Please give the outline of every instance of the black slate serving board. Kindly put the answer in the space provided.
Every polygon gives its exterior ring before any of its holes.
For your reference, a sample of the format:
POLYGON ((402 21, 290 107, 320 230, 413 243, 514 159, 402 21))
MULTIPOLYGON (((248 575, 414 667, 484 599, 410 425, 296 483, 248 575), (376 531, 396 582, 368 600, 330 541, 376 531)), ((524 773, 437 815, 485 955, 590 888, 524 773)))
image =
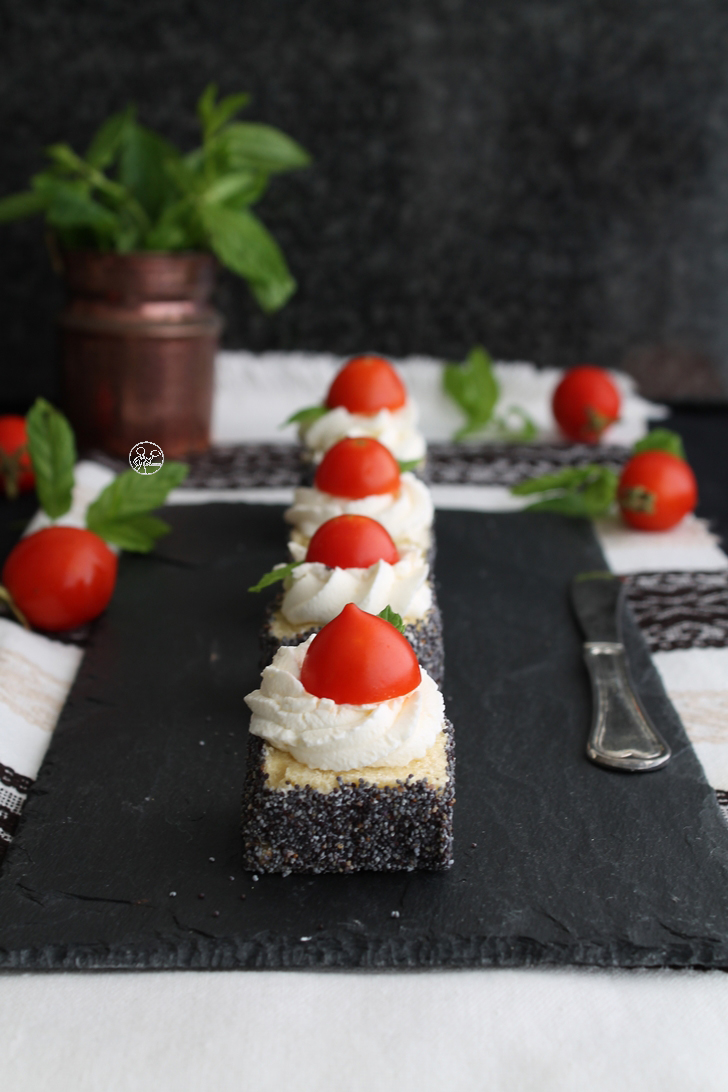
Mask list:
POLYGON ((257 635, 264 603, 244 590, 284 554, 281 509, 238 504, 167 509, 174 530, 154 558, 124 557, 113 606, 99 623, 0 878, 0 967, 13 968, 423 967, 551 963, 728 966, 728 830, 634 625, 626 625, 633 669, 644 702, 673 747, 674 759, 662 772, 630 776, 596 768, 583 757, 591 704, 578 633, 567 604, 567 583, 575 572, 604 565, 590 526, 555 516, 448 512, 438 514, 438 576, 446 639, 446 700, 457 734, 456 864, 448 874, 253 877, 239 868, 238 822, 247 726, 243 695, 257 683, 257 635))

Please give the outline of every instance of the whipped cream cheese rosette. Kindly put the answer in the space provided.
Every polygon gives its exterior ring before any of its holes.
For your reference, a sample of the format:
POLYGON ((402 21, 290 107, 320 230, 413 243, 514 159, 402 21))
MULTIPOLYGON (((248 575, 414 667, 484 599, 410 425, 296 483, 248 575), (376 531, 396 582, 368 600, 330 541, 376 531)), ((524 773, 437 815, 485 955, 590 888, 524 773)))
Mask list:
POLYGON ((423 669, 419 686, 408 694, 378 703, 359 705, 339 704, 329 698, 319 698, 307 692, 301 682, 301 670, 306 653, 316 637, 312 636, 302 645, 281 647, 268 667, 263 672, 260 688, 245 697, 252 714, 249 731, 280 750, 291 754, 298 762, 315 769, 342 771, 370 767, 405 766, 426 754, 443 730, 445 713, 442 695, 429 675, 423 669))
MULTIPOLYGON (((367 568, 331 568, 319 562, 303 562, 285 578, 283 597, 279 609, 284 618, 294 627, 322 626, 336 617, 347 603, 352 602, 366 612, 378 615, 388 606, 407 623, 422 619, 433 605, 432 588, 427 582, 429 567, 419 551, 410 551, 393 565, 382 559, 367 568)), ((296 544, 295 549, 305 555, 305 550, 296 544)))
POLYGON ((395 492, 374 494, 357 499, 351 499, 326 493, 314 487, 298 487, 294 494, 294 504, 283 514, 286 521, 294 527, 293 542, 304 547, 323 523, 339 515, 354 514, 369 516, 382 524, 393 539, 401 555, 413 549, 426 553, 431 544, 434 509, 430 493, 426 485, 410 472, 401 474, 399 487, 395 492))
POLYGON ((342 438, 367 436, 379 440, 400 462, 424 461, 426 450, 426 440, 417 427, 418 414, 415 405, 408 400, 402 408, 394 410, 382 409, 372 415, 351 412, 342 405, 330 410, 313 422, 302 424, 299 428, 299 438, 309 456, 315 463, 319 462, 325 452, 342 438))

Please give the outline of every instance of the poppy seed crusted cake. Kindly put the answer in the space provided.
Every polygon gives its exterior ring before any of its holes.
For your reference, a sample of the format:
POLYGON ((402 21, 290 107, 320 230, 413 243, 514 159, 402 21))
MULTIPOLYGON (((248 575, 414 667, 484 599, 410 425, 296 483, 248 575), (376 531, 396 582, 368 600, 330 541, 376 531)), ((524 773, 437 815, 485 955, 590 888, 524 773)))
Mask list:
POLYGON ((244 789, 242 831, 244 868, 269 873, 429 870, 445 870, 453 864, 454 738, 451 722, 444 720, 442 737, 424 757, 398 769, 370 769, 338 773, 309 769, 255 736, 249 736, 247 776, 244 789))
POLYGON ((452 865, 452 818, 454 802, 454 737, 438 687, 418 664, 411 646, 395 626, 350 604, 317 634, 294 646, 281 646, 262 675, 261 687, 245 698, 252 711, 242 821, 244 867, 261 872, 348 872, 358 870, 441 870, 452 865))

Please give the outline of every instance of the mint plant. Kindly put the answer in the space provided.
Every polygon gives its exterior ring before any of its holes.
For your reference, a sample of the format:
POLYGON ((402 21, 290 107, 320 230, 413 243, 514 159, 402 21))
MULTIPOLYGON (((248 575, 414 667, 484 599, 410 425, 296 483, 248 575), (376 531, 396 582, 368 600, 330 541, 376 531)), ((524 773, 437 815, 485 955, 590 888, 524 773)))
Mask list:
POLYGON ((310 156, 299 144, 277 129, 263 124, 233 120, 251 98, 242 92, 218 100, 216 85, 207 86, 197 105, 203 143, 187 155, 138 122, 133 105, 106 120, 82 157, 64 142, 47 148, 50 165, 31 179, 30 190, 0 199, 0 223, 42 214, 61 249, 95 249, 114 252, 211 250, 222 264, 244 279, 264 312, 273 312, 283 306, 297 288, 280 247, 251 208, 264 194, 272 176, 309 165, 310 156))

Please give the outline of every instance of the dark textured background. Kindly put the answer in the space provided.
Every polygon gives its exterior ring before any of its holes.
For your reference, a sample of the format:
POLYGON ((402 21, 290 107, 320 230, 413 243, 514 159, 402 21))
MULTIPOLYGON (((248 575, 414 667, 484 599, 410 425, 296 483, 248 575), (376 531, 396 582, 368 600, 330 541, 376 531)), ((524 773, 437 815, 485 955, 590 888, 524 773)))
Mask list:
MULTIPOLYGON (((243 285, 226 277, 220 289, 229 346, 355 350, 370 346, 394 354, 421 352, 457 356, 478 339, 499 356, 568 365, 587 358, 604 365, 626 364, 641 375, 682 370, 685 393, 710 394, 709 361, 728 379, 728 8, 724 0, 365 0, 331 3, 326 0, 148 0, 136 5, 124 0, 2 0, 0 15, 0 193, 17 190, 40 164, 43 145, 63 137, 82 149, 103 117, 133 98, 143 120, 189 148, 197 137, 192 106, 206 81, 254 92, 253 117, 281 126, 314 152, 314 168, 277 182, 259 210, 282 242, 301 288, 285 312, 267 319, 256 312, 243 285)), ((60 292, 46 261, 39 222, 0 228, 0 396, 4 402, 56 391, 53 320, 60 292)))

